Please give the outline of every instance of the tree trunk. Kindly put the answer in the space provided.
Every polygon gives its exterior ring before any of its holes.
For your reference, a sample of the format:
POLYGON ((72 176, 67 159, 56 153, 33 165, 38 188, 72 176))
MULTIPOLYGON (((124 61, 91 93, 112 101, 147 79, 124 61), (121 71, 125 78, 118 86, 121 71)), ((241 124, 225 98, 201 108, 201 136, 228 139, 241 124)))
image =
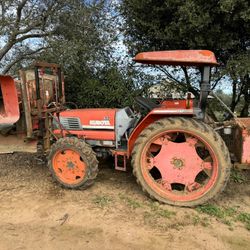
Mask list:
POLYGON ((231 111, 234 112, 235 110, 235 108, 237 104, 236 100, 237 92, 236 94, 237 88, 236 89, 237 82, 235 81, 233 81, 232 85, 233 83, 232 96, 232 100, 230 106, 231 111))
POLYGON ((243 93, 244 95, 244 105, 240 115, 242 117, 248 117, 250 102, 250 79, 249 75, 245 75, 243 79, 244 89, 243 93))

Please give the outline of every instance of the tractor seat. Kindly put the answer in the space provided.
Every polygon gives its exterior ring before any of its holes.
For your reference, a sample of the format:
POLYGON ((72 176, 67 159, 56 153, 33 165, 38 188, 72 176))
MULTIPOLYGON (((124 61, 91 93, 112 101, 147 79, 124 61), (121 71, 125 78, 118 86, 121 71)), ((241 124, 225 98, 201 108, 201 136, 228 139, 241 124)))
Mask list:
POLYGON ((144 109, 148 111, 150 111, 158 106, 158 104, 156 104, 156 103, 152 101, 152 99, 139 96, 138 96, 133 99, 137 102, 136 103, 144 109))

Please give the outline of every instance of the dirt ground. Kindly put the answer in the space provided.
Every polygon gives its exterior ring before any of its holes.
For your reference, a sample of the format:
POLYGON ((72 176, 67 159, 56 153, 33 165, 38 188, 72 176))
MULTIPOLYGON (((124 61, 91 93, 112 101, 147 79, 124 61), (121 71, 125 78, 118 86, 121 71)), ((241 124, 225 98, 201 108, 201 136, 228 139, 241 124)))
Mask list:
POLYGON ((0 156, 0 249, 122 249, 224 249, 250 249, 250 172, 236 173, 223 194, 209 204, 195 209, 174 207, 160 204, 147 198, 136 183, 135 179, 131 173, 117 172, 111 168, 112 162, 101 168, 95 185, 85 191, 65 190, 54 183, 45 164, 36 159, 36 155, 20 154, 0 156))

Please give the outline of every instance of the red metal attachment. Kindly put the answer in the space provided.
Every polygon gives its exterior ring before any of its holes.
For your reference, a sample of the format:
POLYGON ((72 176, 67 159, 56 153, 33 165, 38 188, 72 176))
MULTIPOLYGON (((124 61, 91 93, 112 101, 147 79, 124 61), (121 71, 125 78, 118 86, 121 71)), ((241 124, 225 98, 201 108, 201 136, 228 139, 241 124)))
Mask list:
POLYGON ((127 151, 125 150, 112 150, 112 153, 115 159, 115 169, 121 171, 126 171, 127 169, 126 170, 127 160, 127 151), (119 164, 120 161, 122 161, 122 165, 119 164))
POLYGON ((238 168, 245 169, 250 169, 250 150, 249 152, 250 146, 250 118, 237 118, 237 125, 235 129, 234 128, 233 138, 232 138, 234 142, 231 146, 230 144, 229 147, 236 157, 238 162, 234 165, 238 168))
POLYGON ((218 163, 214 153, 208 144, 198 136, 185 131, 167 131, 153 138, 145 147, 142 154, 141 164, 142 172, 146 181, 156 192, 169 199, 179 201, 190 201, 200 197, 210 189, 214 182, 218 173, 218 163))

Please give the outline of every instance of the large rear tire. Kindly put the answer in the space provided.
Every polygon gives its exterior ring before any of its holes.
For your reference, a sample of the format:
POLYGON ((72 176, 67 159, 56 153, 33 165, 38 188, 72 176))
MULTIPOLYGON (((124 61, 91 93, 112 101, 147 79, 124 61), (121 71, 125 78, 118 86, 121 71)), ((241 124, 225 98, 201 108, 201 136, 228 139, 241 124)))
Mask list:
POLYGON ((177 117, 179 118, 165 118, 157 121, 148 126, 139 136, 136 141, 132 153, 132 160, 133 172, 142 188, 150 197, 164 203, 173 205, 193 207, 204 203, 219 194, 225 187, 230 175, 231 163, 228 150, 223 140, 217 132, 207 125, 202 122, 189 118, 177 117))
POLYGON ((84 189, 88 187, 93 184, 98 172, 98 162, 95 154, 90 145, 83 141, 73 137, 66 137, 60 139, 52 145, 51 151, 48 158, 48 163, 49 169, 52 175, 56 181, 64 187, 74 189, 80 188, 84 189))

